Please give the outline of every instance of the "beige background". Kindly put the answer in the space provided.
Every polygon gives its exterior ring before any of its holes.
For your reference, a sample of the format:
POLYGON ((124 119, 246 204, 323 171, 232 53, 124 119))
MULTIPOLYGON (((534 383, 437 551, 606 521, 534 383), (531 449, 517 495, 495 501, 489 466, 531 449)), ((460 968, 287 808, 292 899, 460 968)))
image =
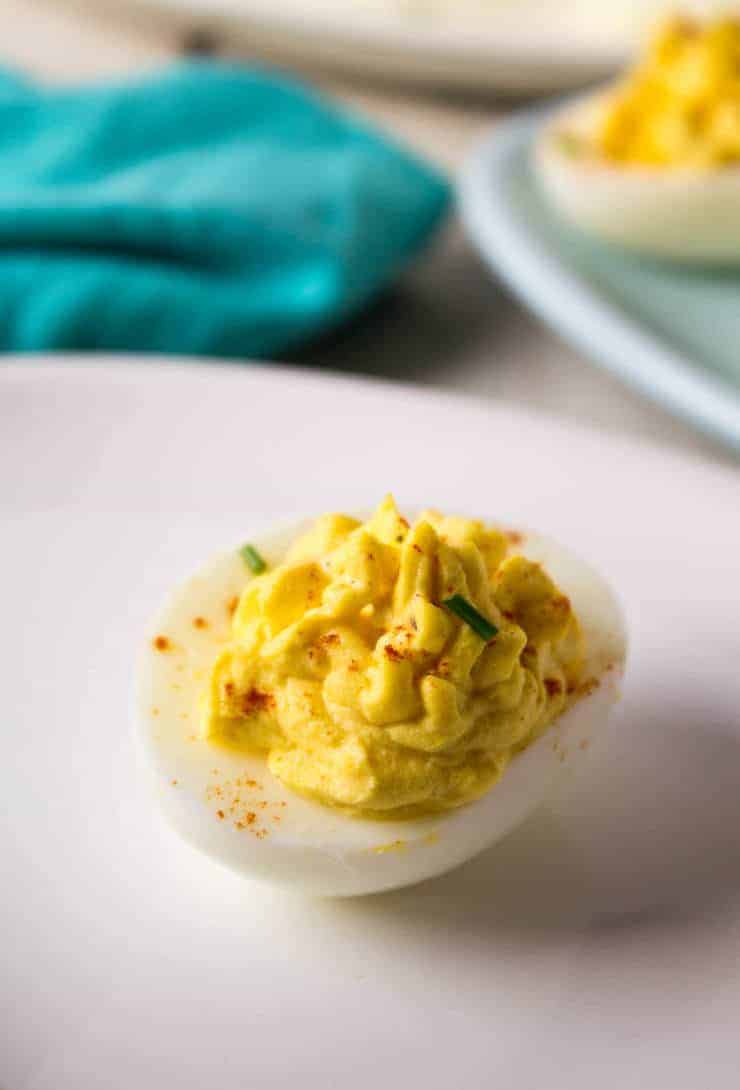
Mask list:
MULTIPOLYGON (((682 450, 729 463, 732 458, 710 441, 637 396, 561 342, 492 281, 454 222, 443 238, 394 291, 361 320, 300 360, 339 370, 351 370, 460 390, 484 397, 510 400, 611 430, 649 436, 682 450)), ((0 59, 47 79, 65 81, 132 73, 154 66, 183 51, 183 30, 143 20, 121 22, 98 12, 90 0, 3 0, 3 31, 0 59)), ((470 144, 506 107, 488 102, 453 100, 403 91, 360 88, 318 77, 325 88, 360 109, 452 172, 459 166, 470 144)))

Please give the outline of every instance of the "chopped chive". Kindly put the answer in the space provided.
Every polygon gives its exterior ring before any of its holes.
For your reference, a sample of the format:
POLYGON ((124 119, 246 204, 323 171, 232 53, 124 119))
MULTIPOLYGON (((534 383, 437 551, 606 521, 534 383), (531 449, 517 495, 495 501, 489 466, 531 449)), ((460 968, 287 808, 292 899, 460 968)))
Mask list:
POLYGON ((488 641, 498 633, 498 628, 489 621, 469 602, 458 593, 442 602, 443 606, 456 615, 470 627, 484 640, 488 641))
POLYGON ((240 550, 240 554, 251 570, 256 574, 260 574, 265 571, 267 566, 264 560, 256 548, 250 544, 245 544, 240 550))
POLYGON ((576 157, 580 155, 583 149, 583 141, 579 136, 571 132, 564 131, 558 134, 557 139, 559 147, 563 154, 569 157, 576 157))

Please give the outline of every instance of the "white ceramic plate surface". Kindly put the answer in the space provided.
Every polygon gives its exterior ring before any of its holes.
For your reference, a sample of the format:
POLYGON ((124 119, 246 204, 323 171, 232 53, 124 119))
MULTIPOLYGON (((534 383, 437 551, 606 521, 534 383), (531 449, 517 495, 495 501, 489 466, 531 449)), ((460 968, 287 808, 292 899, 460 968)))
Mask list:
POLYGON ((740 629, 738 621, 739 474, 499 405, 444 394, 279 368, 91 359, 23 360, 0 367, 0 662, 2 669, 0 736, 0 1082, 4 1090, 194 1090, 221 1086, 359 1090, 501 1086, 511 1090, 616 1090, 632 1084, 675 1090, 729 1090, 737 1086, 737 1015, 740 999, 740 629), (308 901, 238 878, 179 841, 162 823, 135 766, 130 713, 133 665, 143 631, 166 591, 220 546, 308 512, 365 507, 391 487, 408 507, 429 503, 544 529, 578 549, 619 588, 632 633, 625 693, 613 724, 557 798, 499 846, 444 878, 401 892, 348 902, 308 901))

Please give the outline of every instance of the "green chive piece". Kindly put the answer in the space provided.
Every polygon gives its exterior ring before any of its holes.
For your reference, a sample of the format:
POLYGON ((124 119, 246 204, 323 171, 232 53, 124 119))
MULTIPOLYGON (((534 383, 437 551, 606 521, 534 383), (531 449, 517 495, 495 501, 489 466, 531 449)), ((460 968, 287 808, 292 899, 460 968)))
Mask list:
POLYGON ((558 146, 563 154, 572 158, 580 156, 583 150, 583 140, 576 134, 564 131, 558 134, 557 139, 558 146))
POLYGON ((487 641, 494 637, 499 632, 498 628, 489 621, 469 602, 458 593, 442 602, 443 606, 456 615, 467 624, 483 639, 487 641))
POLYGON ((245 544, 240 550, 240 554, 254 574, 260 574, 265 571, 267 566, 264 560, 256 548, 250 544, 245 544))

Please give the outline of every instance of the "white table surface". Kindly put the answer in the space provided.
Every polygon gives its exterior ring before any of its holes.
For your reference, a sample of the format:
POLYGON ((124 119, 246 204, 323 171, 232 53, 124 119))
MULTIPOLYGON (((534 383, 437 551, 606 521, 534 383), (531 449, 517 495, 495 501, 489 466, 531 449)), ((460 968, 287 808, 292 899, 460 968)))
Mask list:
MULTIPOLYGON (((561 417, 585 420, 601 428, 650 437, 687 452, 730 464, 732 457, 721 448, 642 399, 599 370, 558 339, 491 280, 455 222, 394 291, 354 325, 294 361, 433 385, 536 407, 561 417)), ((114 21, 97 13, 87 0, 3 0, 4 30, 0 59, 48 80, 68 81, 135 73, 167 60, 182 49, 183 31, 164 24, 114 21)), ((449 170, 456 171, 472 141, 508 108, 499 103, 415 96, 408 92, 354 87, 318 77, 322 85, 449 170)))

